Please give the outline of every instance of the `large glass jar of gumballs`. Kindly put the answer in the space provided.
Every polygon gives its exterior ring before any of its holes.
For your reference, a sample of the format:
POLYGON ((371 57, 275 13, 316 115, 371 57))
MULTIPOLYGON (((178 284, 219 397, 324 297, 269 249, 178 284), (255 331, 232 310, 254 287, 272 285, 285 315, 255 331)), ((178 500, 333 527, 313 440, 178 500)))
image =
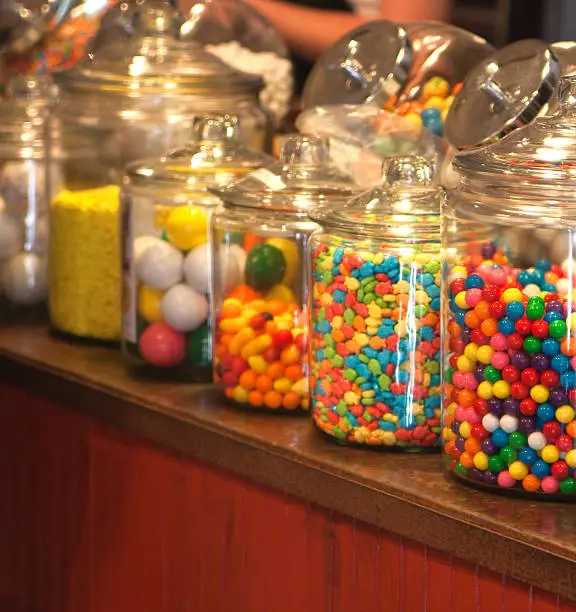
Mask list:
POLYGON ((213 217, 212 234, 214 289, 213 295, 214 377, 229 399, 237 406, 264 410, 270 412, 305 413, 308 407, 307 350, 307 311, 308 289, 305 261, 308 238, 316 226, 309 218, 309 212, 317 205, 342 203, 354 193, 355 187, 351 180, 330 168, 325 141, 308 136, 296 135, 287 137, 281 142, 280 161, 270 167, 258 170, 228 188, 213 190, 224 201, 224 208, 213 217))
POLYGON ((274 160, 260 151, 245 147, 239 141, 239 126, 236 116, 209 115, 198 120, 195 126, 195 137, 188 146, 174 150, 163 158, 140 162, 128 166, 122 190, 123 292, 123 352, 132 370, 143 374, 177 377, 190 381, 210 381, 212 377, 212 359, 209 305, 211 288, 209 232, 208 227, 211 214, 219 204, 219 199, 207 190, 211 187, 222 187, 243 175, 274 160))
POLYGON ((559 109, 555 115, 540 118, 492 146, 456 158, 455 165, 460 175, 460 185, 451 192, 443 220, 443 248, 446 258, 444 282, 445 314, 443 445, 446 469, 459 480, 495 491, 576 500, 576 448, 576 375, 575 250, 576 206, 573 199, 576 185, 576 78, 562 78, 559 89, 559 109), (489 231, 490 237, 473 246, 460 238, 462 228, 473 226, 489 231))
POLYGON ((45 132, 46 120, 52 104, 52 85, 49 79, 42 77, 15 77, 8 83, 6 97, 0 101, 0 319, 25 314, 25 310, 34 315, 39 311, 37 307, 44 304, 48 295, 48 282, 47 278, 49 225, 48 184, 50 172, 53 183, 58 181, 57 175, 48 165, 46 159, 45 132))
POLYGON ((120 3, 113 11, 127 10, 130 14, 131 39, 125 40, 120 37, 95 49, 91 55, 72 69, 56 76, 60 90, 59 101, 51 122, 52 151, 58 151, 63 182, 60 189, 53 189, 51 207, 50 316, 54 329, 77 337, 117 342, 121 339, 119 204, 119 187, 127 164, 138 159, 163 155, 174 147, 186 145, 195 118, 208 112, 232 112, 240 118, 242 141, 263 149, 267 135, 267 115, 258 106, 259 78, 237 72, 206 52, 196 43, 178 41, 180 17, 164 0, 146 0, 141 2, 120 3))
POLYGON ((394 160, 388 170, 386 184, 354 198, 341 207, 318 209, 310 215, 321 227, 310 238, 311 271, 311 410, 315 426, 332 441, 376 449, 420 452, 439 450, 441 425, 440 254, 440 211, 444 192, 432 184, 432 167, 421 157, 407 157, 394 160))

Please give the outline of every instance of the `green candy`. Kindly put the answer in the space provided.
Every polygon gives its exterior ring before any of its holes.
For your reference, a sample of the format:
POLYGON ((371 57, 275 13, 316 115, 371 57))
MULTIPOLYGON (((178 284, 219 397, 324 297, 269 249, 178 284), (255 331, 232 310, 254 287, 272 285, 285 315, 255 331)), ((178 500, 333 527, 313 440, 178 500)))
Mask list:
POLYGON ((502 471, 506 468, 506 464, 502 457, 497 455, 493 455, 488 458, 488 469, 493 472, 498 473, 502 471))
POLYGON ((340 354, 339 356, 338 354, 333 357, 331 361, 331 365, 335 368, 341 368, 344 364, 344 359, 340 354))
POLYGON ((491 365, 490 365, 485 368, 483 373, 485 378, 488 382, 493 383, 501 379, 501 373, 498 369, 491 365))
POLYGON ((379 387, 384 391, 388 391, 392 382, 390 377, 385 374, 383 374, 379 376, 378 381, 379 387))
POLYGON ((517 458, 517 451, 511 446, 504 446, 500 451, 500 456, 505 463, 505 464, 509 465, 514 462, 517 458))
POLYGON ((558 340, 562 339, 566 336, 567 332, 567 326, 565 322, 561 320, 557 320, 551 322, 549 326, 549 333, 554 339, 558 340))
POLYGON ((212 360, 211 349, 211 337, 210 330, 208 325, 204 325, 191 332, 188 340, 187 351, 188 361, 194 365, 203 366, 209 366, 212 360))
POLYGON ((347 308, 344 313, 343 318, 344 322, 349 325, 351 325, 352 324, 355 317, 355 312, 352 308, 347 308))
POLYGON ((241 246, 243 246, 244 242, 244 234, 239 232, 230 232, 227 236, 229 245, 230 244, 235 244, 241 246))
POLYGON ((519 431, 515 431, 510 434, 509 439, 509 445, 514 449, 518 449, 523 447, 527 445, 527 436, 519 431))
POLYGON ((367 293, 364 297, 362 301, 365 304, 369 304, 375 301, 376 299, 376 295, 373 293, 367 293))
POLYGON ((529 336, 525 338, 523 345, 524 349, 529 353, 534 354, 540 352, 541 346, 541 341, 537 338, 533 336, 529 336))
POLYGON ((534 296, 529 299, 527 305, 526 310, 526 314, 528 318, 532 320, 536 320, 542 318, 544 314, 545 310, 545 303, 544 299, 538 296, 534 296))
POLYGON ((371 359, 368 364, 368 366, 373 375, 380 375, 381 373, 381 366, 379 362, 375 359, 371 359))
POLYGON ((568 477, 560 483, 560 489, 562 493, 569 495, 574 495, 576 492, 576 481, 573 477, 568 477))
POLYGON ((347 380, 349 381, 353 381, 357 378, 357 374, 354 369, 348 368, 350 369, 346 369, 343 373, 343 377, 347 380))
POLYGON ((466 476, 468 471, 467 470, 460 462, 458 462, 455 467, 454 470, 461 475, 466 476))
POLYGON ((348 407, 346 403, 342 400, 337 404, 336 408, 336 412, 337 412, 339 416, 343 417, 347 414, 348 410, 348 407))
POLYGON ((324 350, 324 357, 329 360, 331 360, 336 354, 335 350, 334 349, 330 347, 326 347, 324 350))
POLYGON ((282 281, 285 273, 287 264, 284 255, 281 250, 274 246, 267 243, 258 243, 249 252, 246 259, 245 278, 246 282, 249 286, 257 291, 266 291, 282 281))

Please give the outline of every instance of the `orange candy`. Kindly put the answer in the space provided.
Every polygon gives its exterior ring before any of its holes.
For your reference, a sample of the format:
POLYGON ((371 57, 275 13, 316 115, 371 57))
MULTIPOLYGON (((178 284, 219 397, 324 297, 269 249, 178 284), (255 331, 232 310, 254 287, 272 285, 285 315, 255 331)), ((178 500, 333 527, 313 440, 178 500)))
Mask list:
POLYGON ((561 347, 561 351, 564 355, 571 356, 576 356, 576 338, 572 337, 567 338, 563 339, 560 346, 561 347))
POLYGON ((224 303, 222 309, 222 314, 221 312, 223 318, 234 318, 239 317, 242 313, 242 304, 239 300, 235 299, 227 299, 224 303))
POLYGON ((480 327, 482 332, 487 336, 490 337, 496 334, 498 330, 497 326, 497 322, 494 318, 490 318, 483 320, 480 327))
POLYGON ((303 372, 301 364, 297 363, 298 364, 293 364, 286 367, 284 375, 292 381, 296 381, 303 377, 303 372))
POLYGON ((485 301, 480 301, 474 308, 474 312, 480 321, 490 318, 489 309, 489 303, 485 301))
POLYGON ((473 456, 481 450, 481 445, 480 441, 474 438, 468 438, 465 443, 465 448, 466 452, 473 456))
POLYGON ((255 384, 256 391, 257 390, 263 394, 267 393, 268 391, 272 390, 273 386, 273 382, 271 378, 267 374, 263 374, 258 376, 255 384))
POLYGON ((253 390, 248 393, 248 400, 251 405, 255 407, 259 407, 263 406, 264 402, 264 394, 257 390, 253 390))
POLYGON ((576 438, 576 421, 570 421, 566 426, 566 432, 570 437, 575 438, 576 438))
POLYGON ((473 329, 480 327, 481 323, 480 319, 473 309, 466 312, 464 320, 467 327, 473 329))
POLYGON ((301 359, 300 352, 298 348, 294 343, 282 350, 280 358, 282 363, 287 366, 292 365, 298 363, 301 359))
POLYGON ((522 486, 526 491, 535 492, 539 490, 540 486, 540 479, 533 474, 527 474, 522 481, 522 486))
POLYGON ((473 468, 474 467, 473 462, 473 457, 470 453, 465 451, 460 456, 460 462, 464 468, 469 469, 473 468))
POLYGON ((299 408, 301 404, 301 396, 294 392, 289 392, 285 394, 282 400, 282 405, 285 409, 292 410, 299 408))
POLYGON ((239 379, 239 383, 242 387, 248 391, 256 387, 256 383, 258 376, 254 371, 250 370, 246 370, 240 375, 239 379))
MULTIPOLYGON (((258 298, 258 294, 255 290, 250 287, 246 285, 239 285, 230 293, 228 297, 236 299, 242 302, 247 303, 255 300, 258 298)), ((241 315, 241 309, 240 312, 241 315)))
POLYGON ((271 390, 264 395, 264 404, 269 408, 274 409, 278 409, 282 406, 283 398, 281 394, 277 391, 271 390))
POLYGON ((269 378, 273 381, 283 377, 285 372, 285 364, 281 361, 276 361, 269 365, 266 373, 269 378))
POLYGON ((474 391, 467 389, 463 389, 458 392, 458 403, 464 407, 471 407, 476 399, 476 394, 474 391))

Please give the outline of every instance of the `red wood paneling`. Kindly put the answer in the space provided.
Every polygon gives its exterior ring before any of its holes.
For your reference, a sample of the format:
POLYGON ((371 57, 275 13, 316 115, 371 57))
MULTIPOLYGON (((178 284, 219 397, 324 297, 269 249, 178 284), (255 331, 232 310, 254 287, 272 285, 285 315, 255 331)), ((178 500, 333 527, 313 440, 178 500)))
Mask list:
POLYGON ((83 415, 70 412, 32 395, 6 386, 0 388, 0 486, 0 610, 8 612, 503 612, 576 612, 576 606, 489 571, 301 501, 191 459, 176 456, 133 439, 83 415))

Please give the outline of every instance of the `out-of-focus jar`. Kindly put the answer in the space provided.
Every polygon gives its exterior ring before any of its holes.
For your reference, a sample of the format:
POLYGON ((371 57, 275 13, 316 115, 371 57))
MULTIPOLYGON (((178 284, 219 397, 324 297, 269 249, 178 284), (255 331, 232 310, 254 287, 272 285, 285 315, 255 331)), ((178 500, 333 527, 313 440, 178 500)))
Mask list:
POLYGON ((456 158, 455 166, 460 175, 460 185, 450 193, 443 220, 443 247, 446 257, 443 287, 446 307, 444 325, 446 329, 443 431, 446 470, 462 481, 495 491, 568 499, 576 496, 576 448, 576 341, 574 236, 576 225, 576 207, 574 203, 576 159, 576 77, 561 79, 558 114, 539 118, 491 146, 456 158), (473 224, 488 231, 492 236, 475 249, 460 240, 460 228, 473 224), (554 244, 542 250, 540 236, 553 236, 554 244))
POLYGON ((0 101, 0 308, 4 315, 11 316, 22 312, 22 307, 37 306, 44 303, 48 294, 48 240, 49 236, 48 175, 52 171, 52 182, 58 182, 58 176, 46 163, 45 132, 46 122, 53 100, 51 80, 45 77, 14 77, 8 84, 6 97, 0 101))
POLYGON ((445 192, 432 184, 432 168, 423 157, 405 157, 394 160, 387 171, 388 184, 352 199, 344 206, 313 211, 310 216, 322 227, 310 238, 311 273, 311 409, 315 426, 331 439, 341 443, 378 449, 416 452, 438 450, 441 430, 440 293, 440 210, 445 192))
POLYGON ((234 71, 194 43, 184 43, 177 40, 181 19, 168 3, 158 0, 128 3, 136 34, 129 41, 121 40, 99 48, 72 70, 55 76, 60 88, 60 97, 51 125, 51 152, 58 152, 63 179, 62 190, 52 190, 51 218, 50 311, 52 325, 59 331, 86 338, 119 342, 121 335, 120 280, 120 245, 118 216, 119 188, 127 163, 146 157, 161 156, 174 147, 185 145, 195 117, 210 112, 232 112, 240 118, 242 140, 262 149, 267 136, 267 115, 258 107, 259 78, 234 71))
MULTIPOLYGON (((238 119, 232 116, 209 115, 198 120, 195 129, 195 137, 189 145, 175 150, 163 158, 134 163, 128 167, 124 181, 122 203, 123 265, 123 349, 128 364, 142 374, 175 376, 191 381, 210 381, 212 377, 212 359, 209 308, 211 285, 210 268, 209 221, 220 200, 207 190, 211 187, 221 187, 257 168, 272 163, 273 159, 259 151, 245 147, 240 143, 238 119)), ((240 271, 237 267, 227 273, 238 276, 240 271)))
POLYGON ((317 225, 309 220, 309 212, 317 205, 342 203, 355 192, 354 183, 329 167, 326 144, 321 140, 313 137, 299 135, 286 137, 282 142, 279 162, 267 168, 258 170, 228 188, 213 190, 223 200, 224 208, 214 216, 212 225, 214 280, 213 306, 214 356, 214 378, 235 405, 275 412, 304 413, 308 408, 307 361, 307 316, 308 285, 305 265, 307 240, 317 225))
MULTIPOLYGON (((402 25, 384 20, 376 20, 357 27, 339 40, 321 56, 308 79, 303 94, 303 107, 308 108, 338 104, 373 104, 407 117, 416 126, 423 126, 441 137, 445 117, 456 93, 470 70, 493 51, 493 47, 477 35, 451 25, 437 22, 418 22, 402 25)), ((384 118, 382 128, 382 136, 375 149, 385 156, 405 153, 397 140, 388 136, 384 118)))

